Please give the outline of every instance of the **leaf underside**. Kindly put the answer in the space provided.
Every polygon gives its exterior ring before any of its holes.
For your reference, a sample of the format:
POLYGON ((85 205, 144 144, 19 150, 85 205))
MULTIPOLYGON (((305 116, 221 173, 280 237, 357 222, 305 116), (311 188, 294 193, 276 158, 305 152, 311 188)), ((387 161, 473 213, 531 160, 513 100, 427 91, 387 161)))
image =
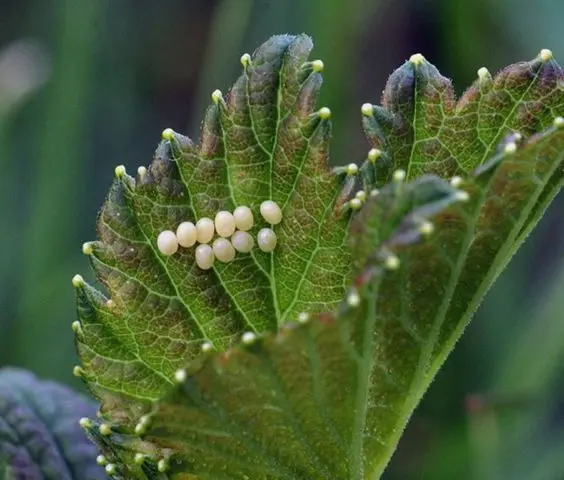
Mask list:
POLYGON ((87 427, 87 432, 115 468, 115 478, 240 479, 379 479, 411 414, 488 289, 563 185, 564 129, 553 119, 564 112, 564 73, 546 53, 531 62, 512 65, 493 78, 485 72, 457 102, 450 82, 420 56, 415 56, 391 75, 380 106, 363 109, 363 126, 374 149, 355 176, 328 169, 330 120, 313 107, 322 78, 308 59, 312 40, 303 36, 275 36, 257 50, 232 89, 207 110, 199 145, 176 133, 159 144, 149 169, 134 178, 118 175, 98 219, 99 241, 89 243, 92 265, 108 296, 79 281, 77 347, 82 363, 82 377, 101 404, 101 418, 87 427), (171 257, 162 257, 155 244, 158 232, 240 205, 249 205, 255 216, 254 236, 261 227, 258 206, 266 199, 274 199, 283 209, 283 222, 275 227, 279 244, 272 254, 258 250, 204 272, 195 266, 193 249, 183 249, 171 257), (359 211, 352 209, 349 200, 359 186, 368 194, 359 211), (240 335, 249 330, 260 337, 254 342, 240 342, 240 335), (177 385, 174 374, 182 368, 187 378, 177 385), (212 342, 213 352, 201 353, 202 342, 212 342), (109 435, 100 434, 101 422, 112 427, 109 435), (450 184, 446 179, 456 175, 462 178, 450 184))

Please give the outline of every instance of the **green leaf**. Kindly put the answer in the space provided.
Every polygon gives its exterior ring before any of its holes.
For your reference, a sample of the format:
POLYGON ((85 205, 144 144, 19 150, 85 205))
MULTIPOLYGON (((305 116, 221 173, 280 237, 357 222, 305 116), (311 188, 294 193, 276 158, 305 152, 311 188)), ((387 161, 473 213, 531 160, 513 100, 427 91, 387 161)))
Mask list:
POLYGON ((27 372, 9 368, 0 369, 0 477, 6 479, 42 478, 47 480, 98 479, 105 478, 104 471, 95 463, 96 451, 94 446, 85 439, 78 424, 79 417, 92 415, 95 411, 95 406, 92 402, 53 382, 40 381, 27 372))
MULTIPOLYGON (((203 479, 240 478, 267 479, 357 478, 362 468, 361 460, 364 413, 367 407, 367 381, 373 367, 373 357, 365 354, 364 333, 375 319, 365 315, 359 323, 353 317, 360 307, 354 304, 355 288, 334 313, 300 316, 300 322, 287 323, 276 333, 270 333, 259 339, 246 336, 241 344, 223 353, 207 353, 191 364, 181 384, 156 404, 154 410, 139 422, 140 439, 118 426, 111 431, 111 442, 101 434, 101 422, 92 422, 87 430, 123 477, 142 475, 141 468, 154 472, 166 469, 170 478, 177 478, 175 474, 189 473, 203 479), (144 459, 140 466, 135 461, 135 454, 144 459)), ((370 290, 363 302, 371 301, 369 309, 374 307, 379 283, 384 271, 379 265, 393 244, 409 245, 421 238, 420 222, 458 201, 458 191, 437 177, 427 177, 407 185, 389 185, 364 208, 375 208, 385 217, 391 210, 402 213, 388 223, 394 226, 388 236, 367 260, 356 283, 360 293, 370 290)))
POLYGON ((391 75, 384 91, 381 105, 364 110, 363 124, 368 138, 373 146, 384 151, 385 160, 378 164, 379 182, 390 181, 393 170, 400 168, 406 170, 408 179, 431 171, 445 178, 470 172, 488 160, 509 134, 516 133, 526 137, 548 128, 556 117, 564 112, 563 72, 549 50, 543 50, 535 60, 509 65, 493 78, 485 67, 478 70, 478 78, 457 102, 451 82, 418 53, 391 75))
POLYGON ((239 479, 373 479, 381 476, 413 411, 487 291, 563 184, 564 120, 556 115, 564 109, 564 73, 545 50, 533 62, 511 65, 494 78, 481 69, 478 81, 457 103, 450 83, 419 54, 391 75, 381 106, 363 105, 363 124, 373 147, 363 165, 328 169, 329 109, 314 110, 322 63, 307 61, 312 42, 304 35, 274 37, 250 56, 241 57, 245 71, 225 98, 215 91, 203 124, 199 145, 167 129, 148 170, 141 169, 134 180, 120 168, 98 220, 99 241, 84 244, 98 277, 107 288, 108 298, 76 276, 79 320, 73 325, 82 366, 75 369, 101 403, 101 419, 84 423, 87 433, 101 449, 115 478, 239 479), (193 247, 164 258, 155 244, 160 231, 241 205, 251 206, 255 217, 254 235, 262 227, 258 207, 266 199, 273 199, 283 208, 283 221, 275 227, 279 245, 272 254, 258 250, 204 272, 195 265, 193 247))
POLYGON ((346 217, 339 218, 340 183, 327 166, 330 125, 326 114, 312 111, 322 78, 307 59, 313 44, 308 36, 277 36, 256 51, 252 61, 244 59, 244 72, 224 99, 214 91, 215 104, 207 110, 199 147, 186 138, 167 130, 148 170, 133 179, 119 171, 98 220, 99 241, 84 245, 99 279, 106 285, 111 301, 88 286, 79 291, 79 316, 81 324, 78 345, 87 380, 94 394, 103 401, 103 411, 127 408, 118 414, 133 418, 170 387, 175 371, 198 354, 206 340, 219 350, 228 347, 243 331, 264 332, 297 317, 300 312, 332 310, 341 298, 350 275, 350 255, 346 246, 346 217), (179 222, 215 216, 218 210, 232 210, 239 205, 249 205, 255 216, 254 236, 266 224, 260 220, 259 205, 269 198, 281 206, 285 220, 274 229, 279 239, 275 255, 255 248, 250 255, 239 255, 229 264, 216 263, 212 271, 201 271, 194 263, 194 249, 183 249, 176 255, 167 258, 160 254, 155 241, 162 230, 175 229, 179 222))

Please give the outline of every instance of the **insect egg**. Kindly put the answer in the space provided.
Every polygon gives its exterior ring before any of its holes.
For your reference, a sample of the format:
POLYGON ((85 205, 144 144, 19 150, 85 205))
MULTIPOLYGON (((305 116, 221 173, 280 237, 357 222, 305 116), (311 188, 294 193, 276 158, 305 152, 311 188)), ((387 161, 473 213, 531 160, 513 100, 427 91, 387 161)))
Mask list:
POLYGON ((215 231, 214 222, 210 218, 204 217, 199 220, 196 224, 197 236, 197 241, 202 244, 208 244, 212 239, 215 231))
POLYGON ((236 231, 231 238, 231 242, 234 248, 238 251, 242 253, 249 253, 252 249, 254 245, 254 240, 252 236, 248 232, 242 231, 236 231))
POLYGON ((277 242, 277 238, 275 233, 272 229, 268 228, 262 228, 258 233, 257 238, 257 242, 260 249, 265 252, 271 252, 275 249, 277 242))
POLYGON ((263 201, 260 207, 260 212, 264 219, 270 224, 275 225, 281 222, 282 218, 282 213, 280 208, 277 203, 271 200, 263 201))
POLYGON ((235 222, 235 224, 238 230, 247 231, 251 229, 254 223, 253 214, 249 207, 245 206, 239 206, 234 210, 233 215, 235 222))
POLYGON ((213 267, 214 259, 214 253, 211 246, 208 244, 201 244, 196 247, 195 254, 195 259, 197 266, 203 270, 208 270, 213 267))
POLYGON ((235 256, 235 250, 233 246, 229 240, 221 237, 216 239, 213 243, 213 253, 218 261, 223 263, 227 263, 233 260, 235 256))
POLYGON ((162 254, 166 256, 170 256, 177 252, 178 248, 178 241, 175 233, 169 230, 166 230, 161 232, 158 236, 157 241, 157 245, 159 250, 162 254))
POLYGON ((181 246, 186 248, 191 247, 196 243, 197 239, 197 230, 195 225, 191 222, 183 222, 178 226, 176 234, 178 242, 181 246))
POLYGON ((216 214, 215 219, 215 229, 219 236, 224 237, 230 237, 234 233, 235 229, 235 223, 234 216, 229 212, 225 211, 221 211, 216 214))

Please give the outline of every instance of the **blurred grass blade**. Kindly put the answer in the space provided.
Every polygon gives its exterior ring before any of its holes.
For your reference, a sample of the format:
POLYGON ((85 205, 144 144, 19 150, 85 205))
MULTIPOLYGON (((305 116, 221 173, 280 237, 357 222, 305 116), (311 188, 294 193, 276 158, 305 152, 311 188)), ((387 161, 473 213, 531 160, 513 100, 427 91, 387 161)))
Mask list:
POLYGON ((72 240, 73 219, 80 209, 82 192, 78 178, 83 175, 85 151, 83 145, 89 113, 92 72, 97 62, 96 48, 103 31, 104 19, 109 1, 78 2, 67 0, 55 3, 57 23, 53 26, 58 36, 53 61, 53 77, 45 92, 46 97, 42 115, 37 120, 36 128, 29 134, 36 146, 35 163, 29 170, 30 192, 28 221, 19 279, 22 283, 21 299, 11 338, 11 346, 18 346, 10 354, 11 361, 42 373, 62 370, 55 354, 45 347, 45 339, 51 331, 60 329, 69 320, 64 318, 64 306, 55 293, 63 289, 63 277, 55 278, 55 272, 60 271, 62 266, 68 267, 69 253, 77 250, 72 240), (48 302, 50 314, 47 318, 43 313, 48 302))

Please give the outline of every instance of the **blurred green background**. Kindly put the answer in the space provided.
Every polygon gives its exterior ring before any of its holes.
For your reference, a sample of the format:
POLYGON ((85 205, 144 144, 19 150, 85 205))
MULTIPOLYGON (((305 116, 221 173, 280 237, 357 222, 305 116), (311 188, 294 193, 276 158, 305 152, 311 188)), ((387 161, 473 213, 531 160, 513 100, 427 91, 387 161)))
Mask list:
MULTIPOLYGON (((421 52, 455 82, 459 93, 473 80, 479 67, 486 66, 493 72, 510 62, 534 57, 541 48, 549 48, 564 63, 563 0, 295 0, 1 0, 0 15, 0 365, 17 365, 80 388, 70 373, 76 361, 70 325, 75 316, 71 276, 90 269, 80 250, 83 242, 94 238, 95 215, 102 203, 117 164, 125 164, 130 171, 147 164, 165 126, 197 136, 202 111, 215 87, 226 91, 240 69, 239 57, 275 33, 311 33, 317 45, 313 57, 325 60, 325 85, 320 103, 332 108, 334 121, 333 162, 342 164, 361 159, 368 147, 361 134, 359 107, 365 100, 377 103, 388 74, 412 53, 421 52)), ((495 286, 417 412, 385 477, 389 479, 483 479, 564 480, 564 203, 561 195, 531 238, 495 286)))

